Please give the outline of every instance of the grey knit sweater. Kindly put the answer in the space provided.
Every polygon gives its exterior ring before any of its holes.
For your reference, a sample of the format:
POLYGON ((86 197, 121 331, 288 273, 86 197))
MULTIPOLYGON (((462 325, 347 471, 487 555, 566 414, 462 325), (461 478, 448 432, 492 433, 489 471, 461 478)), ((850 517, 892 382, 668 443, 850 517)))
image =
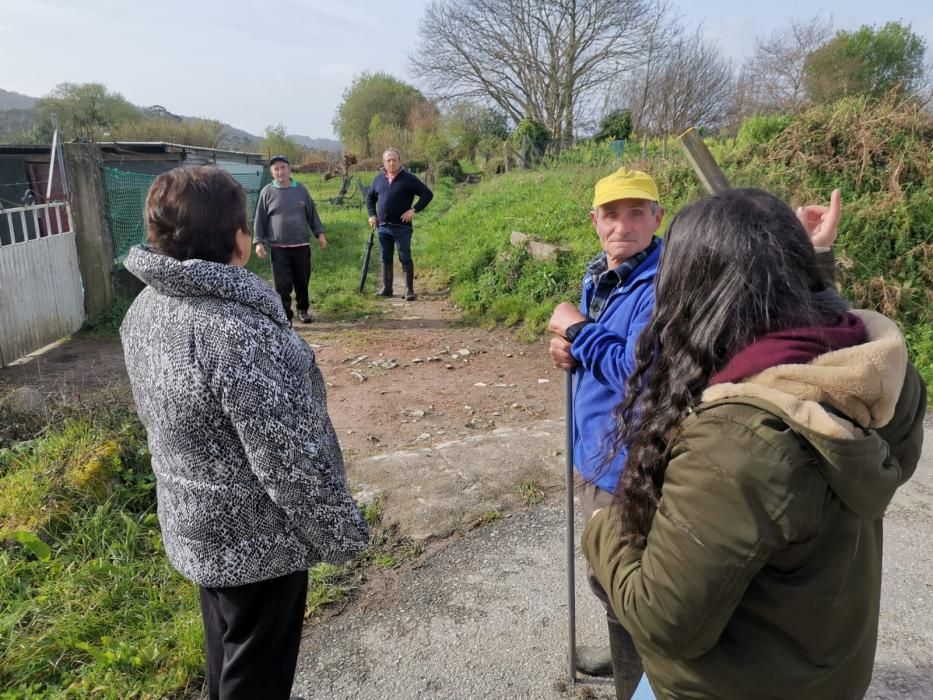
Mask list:
POLYGON ((325 231, 314 202, 305 186, 293 180, 291 187, 280 188, 275 183, 271 183, 263 188, 258 199, 254 220, 254 243, 290 246, 309 243, 308 233, 309 229, 316 238, 325 231))
POLYGON ((166 553, 174 568, 196 583, 211 587, 242 585, 306 569, 318 561, 342 563, 367 546, 369 533, 359 510, 349 493, 340 448, 326 409, 325 386, 311 350, 290 328, 276 293, 257 276, 238 267, 196 260, 181 262, 139 246, 130 251, 124 266, 148 285, 130 307, 120 331, 137 411, 147 431, 157 485, 158 511, 166 553))

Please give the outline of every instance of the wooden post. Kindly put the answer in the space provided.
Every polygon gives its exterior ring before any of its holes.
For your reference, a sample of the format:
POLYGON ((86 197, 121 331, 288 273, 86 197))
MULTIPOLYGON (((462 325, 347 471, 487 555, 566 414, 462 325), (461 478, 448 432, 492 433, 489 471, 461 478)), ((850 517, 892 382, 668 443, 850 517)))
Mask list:
POLYGON ((677 138, 690 164, 698 176, 703 186, 709 194, 714 194, 730 188, 729 182, 702 140, 694 128, 690 128, 677 138))

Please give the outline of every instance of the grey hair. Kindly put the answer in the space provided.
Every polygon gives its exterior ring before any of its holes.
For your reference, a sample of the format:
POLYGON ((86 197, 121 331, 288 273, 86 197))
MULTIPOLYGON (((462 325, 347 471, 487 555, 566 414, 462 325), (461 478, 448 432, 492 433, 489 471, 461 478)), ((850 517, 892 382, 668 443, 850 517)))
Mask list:
POLYGON ((399 150, 393 147, 385 149, 382 155, 383 159, 384 159, 387 153, 393 153, 397 156, 400 161, 401 159, 401 155, 399 150))

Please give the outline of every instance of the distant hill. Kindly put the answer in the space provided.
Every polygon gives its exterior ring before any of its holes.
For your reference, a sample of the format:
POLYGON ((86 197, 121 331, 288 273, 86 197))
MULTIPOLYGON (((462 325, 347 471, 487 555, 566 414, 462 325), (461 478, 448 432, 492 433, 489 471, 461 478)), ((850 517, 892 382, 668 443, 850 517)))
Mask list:
POLYGON ((252 152, 259 151, 261 143, 261 137, 252 134, 246 131, 237 128, 225 123, 221 135, 226 148, 233 150, 252 152))
POLYGON ((20 110, 31 110, 39 99, 11 91, 0 89, 0 110, 9 110, 13 109, 20 110))
POLYGON ((0 89, 0 142, 15 141, 22 141, 26 138, 26 134, 33 125, 33 108, 38 99, 19 93, 0 89))
MULTIPOLYGON (((0 88, 0 142, 20 137, 33 125, 33 108, 39 99, 0 88)), ((262 137, 225 123, 221 135, 223 148, 254 153, 260 149, 262 137)), ((326 138, 313 138, 301 135, 289 135, 299 144, 313 150, 339 152, 344 150, 343 145, 338 141, 326 138)), ((182 119, 188 121, 197 118, 173 114, 163 107, 155 106, 141 109, 154 114, 182 119)))
POLYGON ((30 109, 4 109, 0 111, 0 143, 11 141, 14 142, 21 142, 25 140, 27 133, 32 128, 33 120, 34 110, 30 109))
POLYGON ((300 145, 313 150, 335 152, 343 152, 345 149, 342 143, 333 139, 323 138, 313 138, 303 135, 289 134, 288 136, 300 145))

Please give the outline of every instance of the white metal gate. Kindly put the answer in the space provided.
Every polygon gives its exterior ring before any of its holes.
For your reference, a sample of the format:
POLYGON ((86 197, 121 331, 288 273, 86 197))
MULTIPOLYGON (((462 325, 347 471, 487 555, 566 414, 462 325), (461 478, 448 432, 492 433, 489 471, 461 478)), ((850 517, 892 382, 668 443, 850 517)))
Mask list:
POLYGON ((0 367, 80 329, 85 317, 83 293, 70 205, 65 202, 50 203, 0 210, 0 367))

